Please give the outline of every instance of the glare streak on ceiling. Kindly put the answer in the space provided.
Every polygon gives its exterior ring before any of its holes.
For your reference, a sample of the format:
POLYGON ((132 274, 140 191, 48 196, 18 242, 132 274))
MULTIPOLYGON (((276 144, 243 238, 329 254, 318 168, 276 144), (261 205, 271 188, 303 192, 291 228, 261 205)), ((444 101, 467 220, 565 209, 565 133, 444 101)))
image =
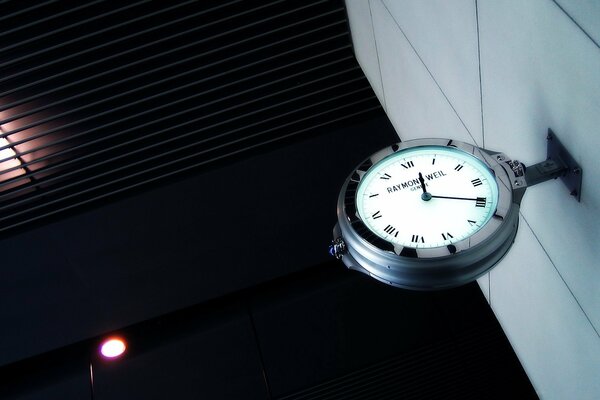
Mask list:
POLYGON ((59 1, 25 9, 16 1, 3 2, 0 54, 0 122, 12 149, 18 154, 20 164, 9 167, 20 176, 0 175, 0 233, 43 217, 165 180, 183 173, 238 159, 243 155, 339 126, 380 110, 380 106, 353 56, 343 1, 337 0, 249 2, 245 1, 197 1, 119 3, 89 0, 71 7, 59 1))
MULTIPOLYGON (((16 154, 12 148, 11 148, 10 144, 5 138, 1 137, 0 138, 0 163, 8 162, 16 158, 16 154)), ((0 170, 1 173, 3 171, 1 170, 0 170)))
MULTIPOLYGON (((5 130, 0 124, 0 182, 6 181, 11 182, 15 182, 11 185, 7 185, 7 188, 16 186, 25 182, 14 179, 26 173, 22 167, 22 163, 14 148, 7 138, 5 136, 4 138, 5 130)), ((3 190, 0 187, 0 192, 3 190)))

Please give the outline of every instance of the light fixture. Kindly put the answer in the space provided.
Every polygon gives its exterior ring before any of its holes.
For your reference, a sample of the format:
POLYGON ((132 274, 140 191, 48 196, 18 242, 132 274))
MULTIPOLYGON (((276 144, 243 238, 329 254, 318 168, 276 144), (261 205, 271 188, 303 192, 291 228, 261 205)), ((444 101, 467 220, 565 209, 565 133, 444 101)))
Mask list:
POLYGON ((125 353, 127 347, 125 340, 119 337, 109 337, 102 342, 99 349, 101 355, 106 359, 117 359, 125 353))

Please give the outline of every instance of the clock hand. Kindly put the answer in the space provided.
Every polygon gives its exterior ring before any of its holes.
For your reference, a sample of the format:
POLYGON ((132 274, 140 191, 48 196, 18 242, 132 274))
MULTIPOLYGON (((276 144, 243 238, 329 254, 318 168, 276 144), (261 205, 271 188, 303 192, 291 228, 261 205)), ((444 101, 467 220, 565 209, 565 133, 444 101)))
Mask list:
POLYGON ((419 177, 418 179, 421 185, 423 192, 423 193, 427 193, 425 182, 424 178, 423 177, 421 172, 419 172, 419 177))
POLYGON ((431 198, 432 197, 430 193, 428 193, 426 188, 425 181, 423 177, 421 172, 419 172, 419 177, 418 179, 421 185, 423 192, 421 195, 422 200, 427 201, 429 201, 431 198))
POLYGON ((430 195, 431 198, 436 198, 449 199, 468 200, 477 201, 481 199, 482 198, 470 198, 458 197, 440 196, 434 195, 430 195))

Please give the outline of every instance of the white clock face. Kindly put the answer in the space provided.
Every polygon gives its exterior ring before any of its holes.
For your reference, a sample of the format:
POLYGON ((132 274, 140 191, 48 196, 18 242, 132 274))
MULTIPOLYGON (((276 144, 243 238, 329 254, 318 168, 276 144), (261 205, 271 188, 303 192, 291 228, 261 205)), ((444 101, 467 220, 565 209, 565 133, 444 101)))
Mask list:
POLYGON ((483 162, 471 155, 460 150, 449 147, 437 146, 422 146, 399 151, 387 157, 371 167, 362 178, 357 190, 356 203, 358 214, 367 227, 378 236, 389 242, 410 248, 430 248, 448 246, 471 236, 487 223, 494 214, 498 203, 498 189, 496 181, 490 170, 483 162))

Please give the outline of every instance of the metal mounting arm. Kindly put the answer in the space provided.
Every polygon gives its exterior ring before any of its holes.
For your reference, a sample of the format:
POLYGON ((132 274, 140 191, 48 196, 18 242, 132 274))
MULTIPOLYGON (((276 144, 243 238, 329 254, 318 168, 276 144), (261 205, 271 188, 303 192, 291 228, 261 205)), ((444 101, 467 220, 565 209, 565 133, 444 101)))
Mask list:
POLYGON ((525 177, 528 187, 548 180, 555 179, 560 177, 569 189, 571 195, 580 201, 581 197, 582 175, 582 169, 558 139, 552 130, 549 128, 547 139, 548 147, 546 160, 542 162, 526 167, 525 177))

